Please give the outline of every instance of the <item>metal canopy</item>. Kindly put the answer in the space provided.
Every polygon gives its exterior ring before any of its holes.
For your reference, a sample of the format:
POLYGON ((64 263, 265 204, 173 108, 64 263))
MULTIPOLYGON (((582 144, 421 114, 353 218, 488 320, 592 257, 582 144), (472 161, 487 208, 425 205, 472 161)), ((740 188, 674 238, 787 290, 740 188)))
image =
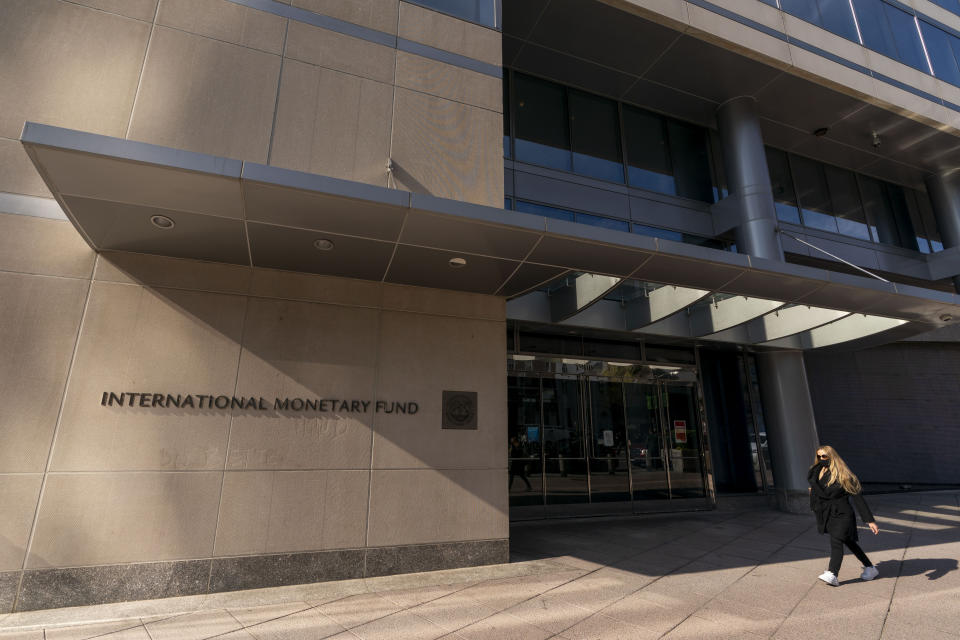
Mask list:
MULTIPOLYGON (((623 232, 429 196, 32 123, 26 123, 20 141, 69 219, 94 249, 144 253, 496 295, 511 299, 507 314, 516 319, 609 329, 799 348, 823 347, 841 333, 816 331, 854 313, 896 319, 899 336, 943 327, 947 315, 960 318, 960 296, 762 259, 623 232), (767 317, 791 304, 824 309, 815 316, 795 311, 801 318, 792 324, 767 317), (714 312, 701 308, 710 293, 723 295, 714 312), (150 221, 157 215, 173 220, 173 228, 159 228, 150 221), (552 283, 560 298, 553 302, 543 287, 552 283), (332 242, 332 250, 317 249, 317 240, 332 242)), ((858 338, 883 323, 851 320, 843 325, 845 339, 858 338)))

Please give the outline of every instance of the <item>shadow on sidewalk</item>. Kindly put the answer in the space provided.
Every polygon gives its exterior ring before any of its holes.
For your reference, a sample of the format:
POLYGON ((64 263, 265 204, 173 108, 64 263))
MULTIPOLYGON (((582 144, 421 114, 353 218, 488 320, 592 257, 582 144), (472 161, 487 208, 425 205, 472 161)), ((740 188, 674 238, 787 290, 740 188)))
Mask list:
POLYGON ((950 572, 958 570, 958 560, 950 558, 926 558, 922 559, 908 559, 903 561, 893 560, 878 562, 876 566, 880 572, 880 578, 885 578, 924 575, 930 580, 937 580, 950 572))

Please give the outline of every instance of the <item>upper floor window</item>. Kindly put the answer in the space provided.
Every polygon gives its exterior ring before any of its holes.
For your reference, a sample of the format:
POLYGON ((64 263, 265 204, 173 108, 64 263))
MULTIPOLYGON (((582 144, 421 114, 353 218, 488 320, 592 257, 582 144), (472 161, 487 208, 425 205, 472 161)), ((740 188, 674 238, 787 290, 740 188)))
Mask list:
POLYGON ((493 28, 500 28, 500 20, 497 14, 497 5, 495 0, 406 0, 414 4, 419 5, 477 24, 493 28))
POLYGON ((853 15, 850 10, 849 0, 780 0, 780 4, 783 11, 819 26, 838 35, 854 41, 858 41, 857 27, 853 15))
POLYGON ((927 194, 829 165, 767 147, 767 159, 778 218, 783 221, 856 238, 928 253, 943 248, 927 194))
MULTIPOLYGON (((519 161, 572 172, 606 181, 629 184, 639 188, 709 202, 715 199, 714 182, 708 134, 706 129, 611 100, 517 73, 512 73, 513 99, 505 113, 513 117, 513 130, 508 122, 505 126, 505 136, 513 132, 513 158, 519 161)), ((509 155, 510 140, 505 138, 504 147, 509 155)))

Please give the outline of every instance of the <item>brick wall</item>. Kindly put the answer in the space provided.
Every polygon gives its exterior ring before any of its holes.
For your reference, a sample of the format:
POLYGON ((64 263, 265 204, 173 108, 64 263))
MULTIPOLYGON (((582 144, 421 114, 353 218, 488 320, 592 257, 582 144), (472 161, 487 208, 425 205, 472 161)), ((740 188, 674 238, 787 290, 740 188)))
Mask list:
POLYGON ((834 446, 864 482, 960 484, 960 345, 949 343, 899 343, 852 353, 808 353, 805 357, 811 394, 821 443, 834 446))

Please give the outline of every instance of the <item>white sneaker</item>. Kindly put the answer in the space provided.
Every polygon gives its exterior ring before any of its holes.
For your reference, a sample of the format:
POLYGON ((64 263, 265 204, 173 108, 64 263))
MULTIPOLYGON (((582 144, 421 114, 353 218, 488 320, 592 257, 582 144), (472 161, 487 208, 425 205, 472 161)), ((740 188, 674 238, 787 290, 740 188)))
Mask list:
POLYGON ((878 569, 874 566, 867 566, 866 568, 865 566, 861 575, 861 579, 867 581, 871 580, 875 578, 879 575, 878 569))
POLYGON ((819 579, 832 586, 839 586, 838 577, 829 570, 818 576, 819 579))

